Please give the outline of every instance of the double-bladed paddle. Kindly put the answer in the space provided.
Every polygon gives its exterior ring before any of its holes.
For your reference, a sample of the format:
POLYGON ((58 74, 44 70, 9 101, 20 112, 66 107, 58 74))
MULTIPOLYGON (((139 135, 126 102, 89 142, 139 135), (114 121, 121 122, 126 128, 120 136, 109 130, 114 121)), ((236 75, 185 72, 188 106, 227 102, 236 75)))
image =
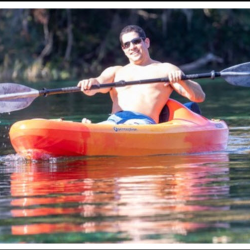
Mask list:
MULTIPOLYGON (((36 97, 41 96, 46 96, 51 95, 68 93, 79 92, 81 91, 80 87, 68 87, 53 89, 48 89, 36 90, 23 85, 18 84, 14 83, 2 83, 0 86, 0 113, 10 112, 26 108, 33 102, 36 97)), ((209 78, 222 77, 229 83, 233 85, 246 87, 250 87, 250 62, 246 62, 248 63, 244 63, 230 67, 219 72, 213 71, 209 73, 204 73, 187 75, 183 75, 182 80, 209 78)), ((132 81, 120 81, 116 82, 97 85, 92 86, 91 89, 95 89, 115 87, 122 87, 130 85, 141 84, 153 83, 160 82, 167 82, 170 80, 167 78, 157 78, 153 79, 149 79, 132 81)))

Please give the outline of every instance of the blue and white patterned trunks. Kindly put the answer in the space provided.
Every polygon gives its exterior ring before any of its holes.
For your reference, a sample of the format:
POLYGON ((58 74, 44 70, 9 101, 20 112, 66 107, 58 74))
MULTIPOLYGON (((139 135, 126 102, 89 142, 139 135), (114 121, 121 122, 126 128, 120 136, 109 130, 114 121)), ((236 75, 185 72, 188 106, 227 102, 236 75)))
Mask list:
POLYGON ((139 124, 143 125, 148 124, 156 124, 154 120, 151 118, 138 112, 126 111, 120 111, 116 113, 111 115, 112 116, 108 117, 107 121, 104 121, 100 123, 113 124, 126 124, 135 125, 139 124))

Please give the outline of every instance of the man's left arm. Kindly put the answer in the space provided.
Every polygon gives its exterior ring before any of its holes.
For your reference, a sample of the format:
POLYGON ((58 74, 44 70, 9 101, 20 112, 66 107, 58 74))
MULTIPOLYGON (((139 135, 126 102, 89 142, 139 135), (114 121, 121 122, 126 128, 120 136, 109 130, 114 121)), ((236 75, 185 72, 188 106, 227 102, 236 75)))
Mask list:
POLYGON ((171 85, 176 92, 192 101, 197 102, 203 102, 205 99, 205 94, 201 87, 197 82, 190 80, 182 80, 178 82, 171 83, 171 85))

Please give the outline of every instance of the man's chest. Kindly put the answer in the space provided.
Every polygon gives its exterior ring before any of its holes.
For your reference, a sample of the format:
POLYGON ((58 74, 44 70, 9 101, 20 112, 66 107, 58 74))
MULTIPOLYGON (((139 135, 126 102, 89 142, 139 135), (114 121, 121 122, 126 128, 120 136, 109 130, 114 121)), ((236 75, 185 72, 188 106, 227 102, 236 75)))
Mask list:
POLYGON ((117 73, 115 77, 115 81, 122 81, 120 80, 129 81, 134 81, 148 79, 158 78, 165 77, 161 69, 161 67, 158 67, 158 68, 154 66, 141 67, 137 66, 139 67, 135 67, 125 68, 123 69, 118 72, 117 73))

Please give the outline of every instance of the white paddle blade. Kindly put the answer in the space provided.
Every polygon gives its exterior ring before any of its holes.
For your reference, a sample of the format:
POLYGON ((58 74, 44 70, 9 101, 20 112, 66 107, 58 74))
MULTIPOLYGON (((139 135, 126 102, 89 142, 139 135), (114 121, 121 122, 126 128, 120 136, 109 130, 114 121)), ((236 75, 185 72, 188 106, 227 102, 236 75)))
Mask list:
POLYGON ((248 63, 244 63, 230 67, 221 71, 221 76, 229 83, 233 85, 246 87, 250 87, 250 62, 246 62, 248 63))
POLYGON ((20 110, 25 108, 29 106, 33 101, 36 98, 20 98, 18 99, 14 99, 5 101, 1 101, 0 99, 0 113, 8 113, 14 111, 20 110))
POLYGON ((36 90, 19 84, 11 83, 3 83, 1 84, 0 85, 0 113, 6 113, 11 112, 17 110, 23 109, 30 105, 36 97, 40 96, 39 95, 39 91, 36 90))

